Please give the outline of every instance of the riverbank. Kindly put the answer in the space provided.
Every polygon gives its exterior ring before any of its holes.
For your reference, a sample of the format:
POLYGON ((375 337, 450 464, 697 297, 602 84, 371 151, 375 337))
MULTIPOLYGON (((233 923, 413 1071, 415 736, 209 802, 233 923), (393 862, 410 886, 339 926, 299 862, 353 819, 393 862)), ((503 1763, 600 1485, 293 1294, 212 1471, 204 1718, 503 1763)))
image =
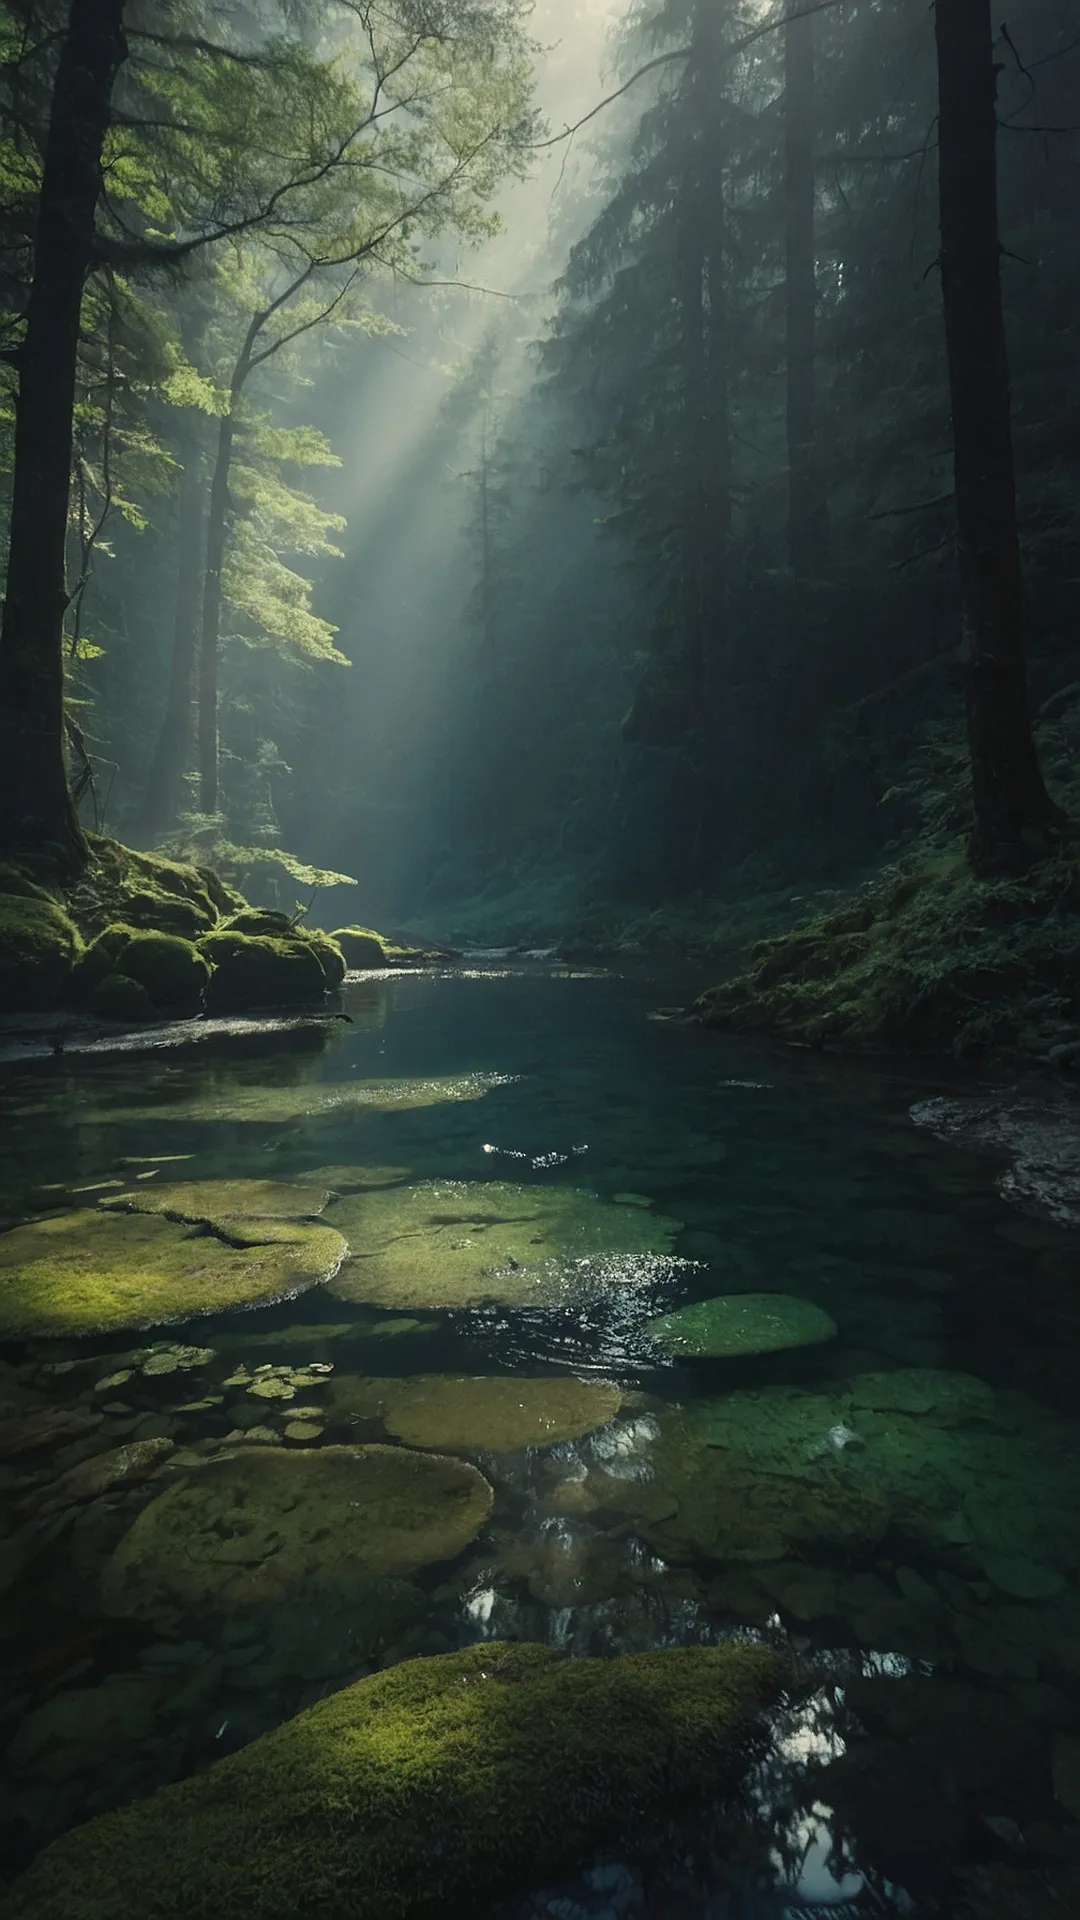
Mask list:
POLYGON ((302 915, 252 905, 212 869, 137 851, 103 837, 90 835, 91 861, 74 887, 45 887, 29 870, 9 864, 0 867, 0 1005, 10 1020, 57 1016, 59 1049, 74 1019, 83 1036, 204 1015, 224 1018, 256 1011, 318 1010, 351 971, 409 965, 444 955, 396 946, 368 927, 343 927, 329 933, 307 924, 302 915))

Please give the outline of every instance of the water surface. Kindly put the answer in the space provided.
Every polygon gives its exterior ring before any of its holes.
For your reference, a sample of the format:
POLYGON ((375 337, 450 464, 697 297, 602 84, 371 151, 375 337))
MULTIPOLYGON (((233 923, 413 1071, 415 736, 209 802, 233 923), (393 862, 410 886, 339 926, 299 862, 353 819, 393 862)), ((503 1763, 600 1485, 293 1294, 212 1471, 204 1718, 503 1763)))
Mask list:
POLYGON ((652 1006, 685 998, 688 983, 505 963, 350 982, 343 1000, 351 1022, 154 1053, 62 1057, 6 1069, 0 1204, 6 1225, 154 1180, 303 1180, 326 1168, 380 1168, 404 1183, 501 1182, 545 1194, 595 1193, 621 1213, 678 1221, 662 1257, 597 1260, 576 1294, 525 1306, 496 1300, 458 1309, 346 1302, 320 1287, 284 1304, 149 1331, 9 1347, 4 1388, 35 1398, 35 1445, 0 1423, 0 1479, 10 1517, 3 1572, 6 1872, 67 1826, 202 1766, 379 1664, 488 1637, 528 1636, 586 1655, 765 1634, 797 1652, 803 1678, 778 1717, 743 1803, 647 1835, 634 1858, 606 1857, 573 1883, 536 1890, 506 1913, 696 1917, 960 1912, 964 1871, 986 1865, 1033 1875, 1076 1859, 1080 1784, 1080 1433, 1076 1419, 1076 1234, 1011 1207, 998 1191, 999 1163, 934 1138, 911 1122, 911 1105, 951 1089, 945 1077, 773 1051, 648 1019, 652 1006), (464 1552, 413 1573, 403 1613, 314 1588, 245 1609, 163 1607, 152 1621, 103 1611, 102 1573, 139 1512, 175 1478, 258 1425, 270 1445, 308 1450, 351 1440, 405 1445, 378 1407, 395 1405, 394 1380, 507 1376, 614 1384, 622 1404, 591 1433, 508 1451, 451 1440, 495 1488, 491 1519, 464 1552), (831 1315, 839 1335, 816 1347, 730 1359, 672 1360, 649 1335, 648 1320, 694 1299, 771 1292, 797 1296, 831 1315), (118 1445, 164 1440, 160 1472, 97 1492, 74 1471, 118 1445), (361 1080, 429 1083, 432 1102, 372 1110, 343 1098, 361 1080), (290 1402, 251 1394, 257 1368, 306 1369, 290 1402), (192 1346, 201 1358, 144 1372, 147 1349, 192 1346), (478 1075, 479 1097, 441 1099, 438 1085, 478 1075))

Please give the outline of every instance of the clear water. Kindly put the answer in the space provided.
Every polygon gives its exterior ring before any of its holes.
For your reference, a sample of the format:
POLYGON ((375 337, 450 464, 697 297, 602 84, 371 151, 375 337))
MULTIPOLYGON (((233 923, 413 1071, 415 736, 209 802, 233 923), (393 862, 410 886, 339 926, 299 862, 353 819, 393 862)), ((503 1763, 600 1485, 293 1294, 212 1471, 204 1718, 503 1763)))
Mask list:
MULTIPOLYGON (((93 1204, 95 1183, 153 1177, 294 1179, 323 1165, 401 1166, 415 1179, 499 1180, 637 1196, 684 1223, 674 1251, 694 1263, 595 1288, 576 1310, 493 1308, 400 1316, 311 1293, 287 1304, 150 1332, 7 1348, 3 1385, 58 1411, 54 1431, 0 1461, 9 1532, 0 1545, 6 1874, 69 1825, 203 1766, 380 1663, 499 1635, 541 1639, 582 1655, 763 1634, 795 1648, 802 1674, 740 1803, 649 1834, 633 1857, 606 1856, 576 1880, 523 1894, 506 1915, 752 1916, 959 1913, 963 1869, 991 1864, 1035 1877, 1076 1859, 1080 1787, 1080 1424, 1076 1419, 1076 1234, 1021 1214, 1001 1197, 995 1160, 942 1143, 911 1124, 911 1103, 949 1089, 942 1077, 762 1049, 647 1019, 650 1007, 686 998, 687 983, 536 965, 355 981, 344 996, 351 1023, 166 1051, 67 1056, 6 1068, 0 1203, 7 1225, 57 1205, 93 1204), (457 1559, 419 1573, 420 1615, 374 1644, 352 1617, 302 1599, 247 1621, 201 1613, 153 1625, 104 1617, 98 1598, 101 1568, 160 1480, 66 1503, 60 1476, 130 1439, 167 1438, 194 1461, 252 1415, 234 1369, 315 1363, 365 1377, 514 1374, 614 1380, 625 1395, 617 1419, 596 1434, 545 1448, 471 1455, 496 1489, 491 1524, 457 1559), (647 1337, 646 1320, 689 1299, 780 1291, 823 1306, 840 1329, 828 1344, 756 1357, 670 1362, 647 1337), (380 1076, 496 1075, 483 1099, 406 1110, 211 1122, 183 1110, 190 1100, 380 1076), (775 1546, 725 1509, 719 1529, 642 1518, 641 1493, 671 1475, 666 1434, 682 1435, 677 1509, 698 1449, 711 1460, 706 1523, 730 1466, 754 1519, 756 1473, 788 1494, 799 1524, 775 1546), (132 1377, 105 1398, 93 1388, 137 1344, 191 1341, 214 1356, 192 1372, 132 1377), (868 1541, 845 1520, 853 1498, 884 1503, 885 1519, 868 1541)), ((306 1444, 387 1437, 376 1419, 342 1432, 331 1417, 306 1444)), ((282 1432, 289 1408, 259 1402, 259 1418, 282 1432)))

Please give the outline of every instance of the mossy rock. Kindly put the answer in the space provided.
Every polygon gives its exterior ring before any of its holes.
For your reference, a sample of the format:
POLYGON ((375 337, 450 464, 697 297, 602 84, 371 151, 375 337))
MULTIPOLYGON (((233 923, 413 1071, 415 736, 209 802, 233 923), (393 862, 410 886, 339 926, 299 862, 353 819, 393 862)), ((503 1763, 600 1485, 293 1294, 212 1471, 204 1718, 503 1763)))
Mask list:
POLYGON ((122 949, 121 958, 124 973, 144 986, 155 1006, 165 1009, 193 1011, 198 1008, 210 979, 210 965, 190 941, 173 934, 160 932, 135 932, 122 949))
POLYGON ((0 892, 0 1008, 4 1013, 43 1010, 62 1004, 69 989, 74 966, 82 950, 82 942, 73 920, 55 900, 21 892, 0 892))
POLYGON ((0 895, 7 894, 49 902, 53 901, 53 897, 46 888, 34 881, 15 863, 0 860, 0 895))
POLYGON ((489 1900, 566 1873, 605 1845, 633 1839, 668 1807, 710 1799, 734 1787, 761 1744, 756 1722, 784 1687, 784 1665, 770 1649, 748 1645, 668 1650, 597 1660, 567 1660, 539 1645, 494 1643, 439 1657, 408 1661, 344 1689, 194 1777, 77 1829, 46 1849, 9 1895, 8 1920, 13 1920, 252 1920, 406 1920, 413 1914, 477 1913, 489 1900))
POLYGON ((507 1304, 554 1304, 566 1296, 567 1267, 590 1256, 666 1252, 679 1230, 679 1223, 661 1214, 614 1206, 588 1191, 556 1187, 525 1187, 503 1182, 431 1181, 343 1198, 333 1203, 330 1217, 349 1242, 350 1256, 335 1279, 333 1291, 338 1298, 390 1308, 454 1308, 498 1300, 507 1304))
POLYGON ((344 1414, 366 1419, 380 1419, 387 1432, 411 1446, 450 1451, 507 1453, 530 1447, 545 1447, 580 1437, 604 1425, 618 1413, 622 1395, 614 1383, 565 1377, 527 1378, 520 1376, 459 1377, 440 1375, 371 1379, 338 1375, 331 1384, 331 1407, 336 1418, 344 1414))
POLYGON ((240 1178, 219 1180, 179 1181, 166 1184, 147 1184, 125 1193, 111 1194, 100 1203, 106 1210, 159 1214, 180 1222, 213 1226, 220 1222, 244 1219, 310 1219, 322 1214, 330 1196, 326 1187, 278 1181, 240 1178))
POLYGON ((245 906, 229 916, 223 925, 222 930, 257 936, 290 937, 296 933, 296 922, 287 914, 280 910, 245 906))
POLYGON ((137 891, 123 896, 119 904, 123 918, 135 928, 179 936, 193 942, 214 927, 218 920, 217 912, 208 901, 204 904, 160 892, 137 891))
POLYGON ((837 1337, 838 1328, 829 1315, 813 1303, 788 1295, 762 1293, 713 1297, 651 1320, 647 1327, 652 1338, 667 1351, 678 1356, 739 1357, 817 1345, 837 1337))
POLYGON ((339 1264, 346 1245, 338 1234, 326 1226, 272 1220, 220 1220, 213 1235, 154 1214, 120 1214, 102 1209, 78 1209, 22 1225, 0 1235, 0 1338, 83 1334, 180 1322, 196 1316, 287 1299, 327 1279, 339 1264))
POLYGON ((341 986, 346 977, 347 965, 341 949, 332 937, 312 928, 305 933, 305 941, 319 960, 327 989, 332 991, 341 986))
POLYGON ((380 1446, 326 1446, 309 1450, 249 1446, 199 1467, 144 1508, 114 1551, 102 1577, 102 1605, 109 1615, 151 1619, 170 1609, 232 1611, 271 1600, 304 1582, 347 1593, 354 1574, 402 1577, 456 1556, 471 1542, 490 1517, 493 1491, 479 1471, 468 1463, 403 1448, 380 1446))
POLYGON ((336 929, 330 937, 343 954, 348 968, 353 971, 385 968, 388 963, 388 953, 386 945, 379 934, 371 930, 354 927, 336 929))
POLYGON ((183 1098, 146 1106, 110 1109, 108 1118, 124 1123, 173 1121, 283 1126, 294 1122, 347 1117, 351 1112, 396 1112, 479 1099, 508 1078, 488 1072, 453 1076, 325 1083, 310 1082, 293 1086, 266 1084, 247 1087, 237 1085, 225 1092, 206 1088, 183 1098))
POLYGON ((87 1009, 97 1018, 126 1023, 141 1023, 152 1022, 158 1018, 158 1012, 144 986, 121 972, 110 971, 92 985, 86 996, 87 1009))
POLYGON ((200 943, 199 953, 214 968, 206 999, 206 1011, 213 1015, 236 1013, 250 1008, 307 1006, 322 1001, 327 988, 323 964, 313 947, 303 941, 277 936, 223 932, 210 935, 200 943))

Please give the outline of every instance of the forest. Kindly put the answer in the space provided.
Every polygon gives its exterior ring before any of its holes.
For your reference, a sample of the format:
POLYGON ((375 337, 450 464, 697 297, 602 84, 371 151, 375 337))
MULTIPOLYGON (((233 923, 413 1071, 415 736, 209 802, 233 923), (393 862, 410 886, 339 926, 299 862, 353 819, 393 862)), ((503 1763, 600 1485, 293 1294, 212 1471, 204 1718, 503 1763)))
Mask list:
POLYGON ((0 1920, 1059 1920, 1080 1910, 1080 1440, 1075 1391, 1080 1039, 1080 19, 1069 0, 819 0, 0 0, 0 1641, 0 1920))

